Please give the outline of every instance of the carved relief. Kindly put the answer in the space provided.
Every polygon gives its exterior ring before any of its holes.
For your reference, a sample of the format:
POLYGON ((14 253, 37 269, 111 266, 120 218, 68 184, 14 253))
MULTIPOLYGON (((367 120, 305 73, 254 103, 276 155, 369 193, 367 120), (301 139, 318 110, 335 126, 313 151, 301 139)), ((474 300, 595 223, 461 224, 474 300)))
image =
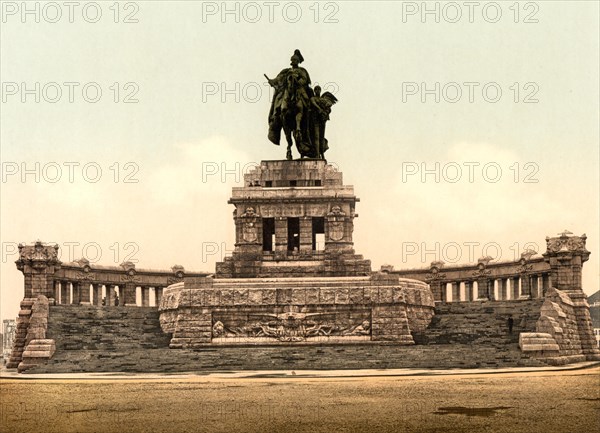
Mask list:
POLYGON ((61 263, 58 259, 58 245, 50 246, 52 245, 44 245, 41 241, 37 240, 34 245, 26 245, 20 244, 18 245, 19 253, 19 258, 16 262, 18 270, 23 270, 26 264, 39 270, 51 266, 59 267, 61 263))
POLYGON ((327 215, 328 225, 328 231, 329 239, 333 241, 341 241, 344 237, 344 232, 345 214, 339 206, 333 206, 331 210, 327 215))
POLYGON ((580 236, 569 236, 571 232, 565 230, 565 231, 559 234, 559 237, 549 238, 551 237, 546 237, 547 248, 548 252, 556 253, 560 251, 569 251, 573 252, 577 251, 582 252, 587 252, 586 248, 585 248, 587 236, 584 234, 580 236))
POLYGON ((446 274, 440 272, 441 268, 446 264, 442 261, 434 261, 436 262, 432 262, 430 267, 430 271, 426 276, 426 281, 429 282, 433 282, 444 279, 446 278, 446 274))
POLYGON ((257 222, 259 215, 255 213, 254 207, 247 207, 245 211, 241 216, 242 220, 242 239, 246 242, 256 242, 258 238, 258 231, 257 222))
POLYGON ((491 275, 491 270, 486 269, 488 264, 492 259, 492 257, 488 256, 478 259, 478 261, 477 270, 472 273, 473 277, 478 278, 485 278, 491 275))
POLYGON ((298 307, 290 306, 287 312, 277 314, 267 313, 257 313, 241 314, 219 312, 214 314, 213 319, 212 334, 213 338, 237 339, 243 341, 261 340, 265 339, 283 342, 300 342, 320 337, 325 338, 334 337, 350 339, 354 337, 362 337, 371 335, 370 311, 346 313, 342 312, 322 312, 306 313, 297 311, 298 307))

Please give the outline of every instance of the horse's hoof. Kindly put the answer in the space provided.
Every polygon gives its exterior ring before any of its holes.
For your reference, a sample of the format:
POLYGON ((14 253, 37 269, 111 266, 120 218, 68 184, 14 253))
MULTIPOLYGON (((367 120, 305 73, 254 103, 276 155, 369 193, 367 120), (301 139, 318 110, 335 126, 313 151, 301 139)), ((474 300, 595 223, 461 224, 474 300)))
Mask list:
POLYGON ((286 155, 286 159, 288 160, 292 160, 292 154, 289 150, 286 155))

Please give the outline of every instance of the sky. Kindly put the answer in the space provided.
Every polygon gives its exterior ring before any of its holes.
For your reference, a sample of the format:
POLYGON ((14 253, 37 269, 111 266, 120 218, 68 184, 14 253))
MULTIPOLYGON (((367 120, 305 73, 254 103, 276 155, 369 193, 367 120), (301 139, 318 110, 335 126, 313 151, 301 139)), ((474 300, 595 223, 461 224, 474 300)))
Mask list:
POLYGON ((57 2, 1 3, 0 54, 1 105, 0 136, 2 179, 0 186, 0 236, 2 244, 0 318, 15 318, 23 292, 23 276, 16 268, 17 244, 39 241, 59 243, 63 263, 85 257, 93 263, 116 266, 129 259, 139 267, 167 269, 177 263, 189 270, 208 271, 234 247, 233 206, 226 204, 233 186, 242 186, 243 173, 262 160, 284 159, 286 150, 267 141, 267 119, 271 94, 263 74, 272 77, 288 65, 294 49, 301 49, 311 80, 338 97, 327 126, 328 162, 338 167, 359 198, 354 234, 355 250, 371 260, 374 271, 389 263, 397 269, 427 266, 436 259, 451 264, 475 262, 487 254, 498 260, 514 260, 526 247, 545 252, 545 238, 566 230, 587 236, 587 248, 592 254, 583 269, 584 292, 591 294, 599 288, 599 11, 597 2, 479 2, 474 7, 461 2, 185 2, 81 2, 75 6, 57 2))

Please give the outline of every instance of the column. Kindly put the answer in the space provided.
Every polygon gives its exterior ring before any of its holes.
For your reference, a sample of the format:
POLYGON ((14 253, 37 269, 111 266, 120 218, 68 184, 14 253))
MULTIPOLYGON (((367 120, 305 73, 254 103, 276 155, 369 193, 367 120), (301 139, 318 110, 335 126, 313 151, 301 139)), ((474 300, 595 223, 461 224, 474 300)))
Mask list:
POLYGON ((69 300, 70 292, 69 282, 65 281, 61 281, 60 286, 61 284, 61 292, 60 303, 63 304, 70 304, 69 300))
POLYGON ((146 286, 142 286, 141 289, 141 293, 142 307, 149 307, 150 305, 150 288, 146 286))
POLYGON ((507 300, 508 298, 508 279, 506 278, 501 278, 497 280, 498 282, 498 299, 501 300, 507 300))
POLYGON ((466 281, 465 283, 464 281, 465 293, 465 300, 471 302, 474 300, 473 295, 473 282, 471 281, 466 281))
POLYGON ((155 304, 157 308, 160 307, 160 303, 162 296, 163 288, 161 287, 155 287, 155 304))
POLYGON ((460 287, 458 282, 453 282, 451 283, 452 297, 452 302, 460 302, 460 287))
POLYGON ((90 305, 90 283, 88 282, 83 282, 79 284, 80 289, 80 293, 79 304, 84 305, 90 305))
POLYGON ((120 299, 121 305, 128 306, 137 306, 136 299, 136 284, 128 282, 124 286, 120 286, 120 288, 123 287, 123 295, 121 301, 120 299))
POLYGON ((287 254, 288 233, 287 232, 287 219, 284 217, 275 217, 275 252, 281 252, 287 254))
POLYGON ((478 299, 484 300, 491 299, 490 296, 489 285, 489 281, 487 278, 483 277, 482 278, 478 278, 477 283, 478 295, 478 299))
POLYGON ((312 252, 312 218, 307 216, 303 216, 305 217, 300 217, 299 224, 300 222, 300 228, 299 239, 300 245, 299 247, 300 251, 305 251, 312 252))
POLYGON ((80 304, 81 298, 81 294, 80 289, 81 283, 77 282, 71 282, 72 291, 71 304, 80 304))
POLYGON ((94 284, 94 305, 98 306, 102 306, 102 297, 103 299, 102 293, 102 289, 103 285, 101 284, 94 284))
POLYGON ((499 287, 498 286, 500 285, 500 281, 497 279, 492 279, 494 280, 489 280, 491 281, 490 294, 490 299, 492 299, 495 301, 499 301, 501 298, 501 291, 499 287))
POLYGON ((445 283, 442 283, 438 280, 434 280, 430 281, 430 287, 433 294, 434 300, 436 302, 446 302, 444 288, 445 290, 445 283))
POLYGON ((534 278, 534 282, 533 297, 537 299, 541 297, 541 291, 542 283, 541 276, 539 275, 535 275, 534 278))
POLYGON ((114 290, 115 290, 114 285, 110 284, 106 284, 106 293, 105 306, 114 306, 114 302, 115 294, 114 290))
POLYGON ((544 273, 543 275, 542 273, 542 297, 545 297, 547 291, 550 287, 550 276, 548 273, 544 273))
POLYGON ((59 303, 60 291, 60 282, 57 280, 55 280, 54 283, 54 303, 57 304, 59 303))
POLYGON ((519 276, 515 276, 517 277, 511 277, 511 286, 512 290, 511 297, 514 300, 518 300, 520 297, 520 284, 521 280, 519 276))
POLYGON ((521 285, 520 298, 523 299, 530 299, 532 298, 531 287, 532 280, 532 276, 531 276, 527 274, 522 274, 520 281, 521 281, 521 285))

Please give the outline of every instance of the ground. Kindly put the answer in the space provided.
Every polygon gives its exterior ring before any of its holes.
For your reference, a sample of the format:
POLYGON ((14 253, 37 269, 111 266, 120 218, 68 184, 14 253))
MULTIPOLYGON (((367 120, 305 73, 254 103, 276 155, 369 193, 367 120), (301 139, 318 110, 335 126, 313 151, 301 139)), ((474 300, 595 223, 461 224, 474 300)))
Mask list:
POLYGON ((496 432, 545 432, 592 433, 600 431, 600 365, 581 369, 504 373, 490 372, 471 374, 448 372, 440 374, 376 376, 390 372, 371 372, 371 377, 361 377, 359 370, 349 377, 340 377, 330 372, 320 377, 307 377, 301 372, 284 376, 253 373, 202 376, 188 375, 118 378, 73 378, 41 379, 22 376, 18 378, 4 377, 0 380, 1 432, 6 433, 31 432, 41 433, 168 432, 328 432, 458 432, 473 433, 496 432))

